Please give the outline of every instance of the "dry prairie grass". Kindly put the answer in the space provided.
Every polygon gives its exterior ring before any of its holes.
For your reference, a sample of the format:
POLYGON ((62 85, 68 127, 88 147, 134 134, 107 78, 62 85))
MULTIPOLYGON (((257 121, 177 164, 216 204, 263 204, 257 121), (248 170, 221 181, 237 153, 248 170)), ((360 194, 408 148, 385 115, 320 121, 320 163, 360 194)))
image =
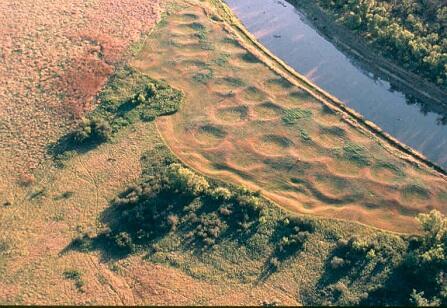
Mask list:
POLYGON ((54 141, 71 127, 84 112, 93 109, 93 98, 106 82, 107 78, 113 71, 114 65, 122 60, 131 44, 139 40, 154 24, 158 18, 160 1, 128 0, 118 1, 106 0, 70 1, 66 0, 42 1, 5 0, 0 3, 0 156, 2 160, 2 176, 10 179, 21 173, 29 173, 38 166, 45 154, 45 147, 49 142, 54 141))
POLYGON ((0 235, 0 239, 11 243, 4 265, 0 256, 0 304, 98 304, 119 305, 156 304, 165 305, 222 304, 259 304, 261 300, 276 298, 284 304, 297 304, 295 297, 283 289, 297 287, 287 282, 271 282, 257 286, 226 281, 217 282, 203 281, 191 277, 179 270, 145 261, 140 255, 118 260, 108 259, 99 252, 82 253, 64 250, 81 231, 93 232, 102 227, 100 220, 101 214, 109 205, 109 201, 127 185, 135 182, 141 174, 140 157, 144 151, 152 149, 162 142, 153 123, 136 125, 123 131, 112 144, 106 144, 86 154, 77 156, 63 170, 48 168, 37 173, 35 183, 27 187, 19 186, 14 189, 15 194, 9 207, 0 207, 0 224, 5 232, 0 235), (63 277, 66 271, 79 272, 83 283, 82 288, 77 288, 73 281, 63 277), (39 196, 35 191, 44 191, 39 196))

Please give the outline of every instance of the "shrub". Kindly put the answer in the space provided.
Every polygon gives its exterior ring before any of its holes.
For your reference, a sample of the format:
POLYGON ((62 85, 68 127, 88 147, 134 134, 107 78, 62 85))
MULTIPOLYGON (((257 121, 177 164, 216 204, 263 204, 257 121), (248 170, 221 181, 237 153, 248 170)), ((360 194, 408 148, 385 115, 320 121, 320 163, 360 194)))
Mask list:
POLYGON ((168 171, 168 177, 171 184, 180 191, 192 194, 194 196, 198 196, 202 194, 208 190, 210 186, 208 182, 205 178, 201 176, 196 174, 189 169, 183 167, 179 164, 175 163, 169 166, 168 171))
POLYGON ((78 129, 74 131, 72 136, 74 142, 78 144, 91 143, 100 143, 105 142, 110 140, 112 131, 109 123, 101 119, 92 119, 84 119, 78 129))
POLYGON ((312 231, 312 227, 304 222, 300 219, 296 217, 289 217, 279 222, 276 232, 281 235, 275 254, 279 259, 285 259, 295 254, 303 245, 312 231))
POLYGON ((427 214, 420 214, 417 218, 424 233, 417 244, 413 243, 412 248, 406 257, 405 262, 405 268, 410 276, 409 278, 415 281, 414 285, 416 290, 411 294, 411 300, 415 303, 421 303, 426 304, 439 302, 443 305, 447 305, 447 218, 442 215, 439 211, 434 210, 427 214))
POLYGON ((80 292, 84 292, 83 287, 85 284, 83 280, 82 279, 82 273, 77 270, 68 270, 64 272, 63 275, 65 279, 73 280, 75 282, 75 286, 80 292))
POLYGON ((338 269, 343 268, 346 264, 345 260, 342 258, 335 256, 331 259, 331 260, 330 264, 333 270, 334 269, 338 269))
POLYGON ((131 251, 134 249, 134 245, 133 244, 132 239, 129 233, 125 232, 121 232, 114 236, 115 244, 121 249, 127 249, 131 251))
POLYGON ((212 213, 205 215, 200 218, 200 222, 196 228, 194 232, 197 240, 206 246, 210 246, 214 245, 216 240, 219 236, 224 226, 223 222, 219 218, 216 213, 212 213))
POLYGON ((216 187, 218 188, 211 189, 208 194, 208 196, 215 200, 222 201, 228 201, 233 195, 230 191, 229 189, 222 187, 216 187))
POLYGON ((179 221, 179 219, 177 215, 169 215, 167 218, 168 223, 171 228, 171 230, 175 230, 177 225, 179 221))

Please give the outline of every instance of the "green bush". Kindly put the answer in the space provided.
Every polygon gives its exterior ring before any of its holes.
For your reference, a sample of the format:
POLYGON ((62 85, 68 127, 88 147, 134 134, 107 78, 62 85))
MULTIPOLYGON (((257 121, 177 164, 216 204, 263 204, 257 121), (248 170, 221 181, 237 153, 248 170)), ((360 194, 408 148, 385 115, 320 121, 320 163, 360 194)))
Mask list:
POLYGON ((85 284, 85 283, 82 279, 82 275, 80 271, 76 270, 66 270, 68 271, 64 271, 63 275, 65 279, 73 280, 75 282, 75 286, 80 292, 84 292, 83 288, 85 284))
POLYGON ((168 171, 168 177, 171 185, 181 191, 190 193, 195 196, 198 196, 206 192, 210 187, 209 183, 204 177, 200 176, 193 172, 189 169, 183 167, 179 164, 176 163, 169 166, 168 171))
POLYGON ((109 123, 101 119, 94 118, 92 119, 87 119, 83 120, 79 127, 73 133, 73 141, 78 144, 93 143, 101 143, 109 141, 111 138, 112 131, 109 123))

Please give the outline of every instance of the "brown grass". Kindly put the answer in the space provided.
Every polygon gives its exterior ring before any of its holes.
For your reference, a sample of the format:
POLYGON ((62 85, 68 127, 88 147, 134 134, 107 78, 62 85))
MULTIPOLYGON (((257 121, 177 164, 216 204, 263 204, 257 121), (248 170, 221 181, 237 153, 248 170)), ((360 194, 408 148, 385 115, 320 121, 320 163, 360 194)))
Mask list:
POLYGON ((7 0, 0 3, 0 46, 0 156, 2 160, 2 170, 8 169, 3 176, 15 176, 21 172, 30 172, 40 164, 45 156, 45 148, 49 141, 54 141, 71 127, 78 118, 82 117, 85 111, 93 108, 93 98, 102 87, 113 70, 114 65, 123 59, 130 45, 138 40, 153 26, 159 15, 159 1, 129 0, 118 1, 106 0, 65 0, 49 1, 39 0, 33 1, 7 0))
POLYGON ((160 265, 155 265, 143 259, 144 255, 138 255, 120 260, 105 260, 99 252, 81 253, 73 251, 64 252, 72 239, 82 231, 94 232, 101 227, 99 218, 111 199, 127 185, 134 182, 141 175, 140 158, 143 152, 162 142, 153 123, 137 125, 121 133, 114 144, 106 144, 87 154, 76 157, 62 170, 47 168, 36 175, 36 183, 30 187, 16 186, 11 206, 4 208, 0 207, 0 223, 4 232, 0 235, 0 239, 8 242, 11 248, 7 255, 5 271, 3 272, 0 264, 0 303, 29 304, 78 305, 82 304, 119 305, 144 305, 243 304, 258 305, 263 300, 279 299, 283 304, 296 305, 294 283, 273 281, 255 286, 232 281, 211 282, 193 278, 179 270, 160 265), (85 283, 81 292, 76 288, 72 280, 65 279, 63 273, 68 270, 75 270, 81 272, 81 278, 85 283), (30 193, 38 189, 45 189, 45 194, 38 198, 30 199, 30 193), (60 198, 66 192, 74 192, 67 198, 60 198))

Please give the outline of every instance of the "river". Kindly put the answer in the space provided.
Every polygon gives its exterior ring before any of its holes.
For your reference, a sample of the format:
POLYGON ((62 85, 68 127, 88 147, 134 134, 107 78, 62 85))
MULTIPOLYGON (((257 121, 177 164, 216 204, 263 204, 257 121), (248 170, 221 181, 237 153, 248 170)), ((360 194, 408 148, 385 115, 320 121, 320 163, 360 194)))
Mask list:
POLYGON ((255 35, 260 42, 297 71, 338 98, 350 107, 360 113, 367 119, 373 122, 403 143, 408 145, 422 153, 435 163, 447 171, 447 121, 439 121, 444 115, 430 111, 429 104, 421 100, 417 101, 404 91, 398 90, 383 78, 374 74, 350 56, 345 54, 313 27, 311 22, 299 11, 289 3, 276 0, 225 0, 230 7, 250 32, 255 35))

